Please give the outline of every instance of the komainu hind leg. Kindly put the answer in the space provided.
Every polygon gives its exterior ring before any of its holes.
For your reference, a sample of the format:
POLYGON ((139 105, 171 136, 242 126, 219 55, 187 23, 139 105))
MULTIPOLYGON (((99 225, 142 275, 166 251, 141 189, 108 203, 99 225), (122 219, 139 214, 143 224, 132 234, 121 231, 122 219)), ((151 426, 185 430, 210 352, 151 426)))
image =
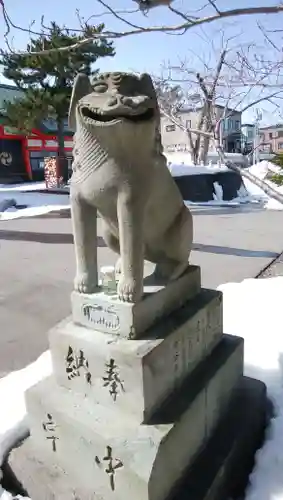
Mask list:
POLYGON ((189 258, 192 246, 193 236, 193 224, 191 212, 184 206, 173 223, 164 236, 162 251, 162 254, 157 261, 155 272, 156 277, 165 279, 170 281, 176 279, 182 275, 189 266, 189 258))
MULTIPOLYGON (((103 238, 107 246, 113 251, 118 254, 120 253, 120 247, 118 238, 112 233, 108 227, 104 224, 103 226, 103 230, 102 232, 103 238)), ((115 272, 118 279, 121 273, 121 257, 119 257, 116 262, 115 268, 115 272)))

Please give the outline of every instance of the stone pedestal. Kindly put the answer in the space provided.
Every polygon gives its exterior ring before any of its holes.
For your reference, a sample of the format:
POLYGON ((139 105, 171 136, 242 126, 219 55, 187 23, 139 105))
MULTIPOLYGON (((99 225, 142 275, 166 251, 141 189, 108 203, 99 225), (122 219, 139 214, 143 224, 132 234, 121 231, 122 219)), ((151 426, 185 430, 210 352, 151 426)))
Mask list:
MULTIPOLYGON (((20 478, 16 451, 10 456, 10 466, 33 500, 53 499, 106 500, 122 500, 133 498, 137 500, 166 500, 174 491, 188 469, 195 467, 201 455, 209 446, 221 421, 225 424, 226 414, 239 396, 239 391, 243 384, 243 339, 222 334, 222 293, 200 288, 198 268, 193 268, 174 284, 154 290, 138 306, 130 306, 100 292, 87 297, 73 294, 73 314, 76 324, 70 317, 50 331, 49 338, 53 364, 53 375, 26 391, 26 402, 32 436, 19 453, 24 453, 27 461, 26 471, 33 467, 44 484, 35 487, 35 482, 30 480, 30 473, 20 478), (97 312, 110 315, 108 310, 115 311, 119 328, 113 329, 114 321, 97 321, 97 312), (85 307, 96 311, 84 316, 85 307)), ((190 500, 201 498, 218 498, 189 496, 190 500)))
POLYGON ((71 319, 65 320, 49 332, 49 337, 55 376, 60 385, 78 393, 87 394, 93 403, 100 403, 111 408, 120 409, 133 416, 140 422, 149 417, 197 365, 200 361, 206 357, 222 338, 222 293, 211 290, 203 290, 200 294, 166 319, 147 331, 142 338, 130 341, 125 338, 96 331, 74 324, 71 319), (111 380, 107 380, 109 371, 111 380), (79 362, 82 366, 76 367, 79 362))
POLYGON ((102 289, 98 289, 96 293, 88 294, 73 292, 71 297, 72 303, 72 314, 74 323, 82 325, 92 329, 132 339, 136 338, 158 321, 178 309, 191 298, 197 295, 200 291, 201 285, 200 268, 196 266, 190 266, 186 272, 179 278, 165 285, 162 282, 158 283, 153 276, 147 277, 144 281, 144 295, 142 300, 136 304, 126 303, 119 300, 117 293, 105 293, 102 289))

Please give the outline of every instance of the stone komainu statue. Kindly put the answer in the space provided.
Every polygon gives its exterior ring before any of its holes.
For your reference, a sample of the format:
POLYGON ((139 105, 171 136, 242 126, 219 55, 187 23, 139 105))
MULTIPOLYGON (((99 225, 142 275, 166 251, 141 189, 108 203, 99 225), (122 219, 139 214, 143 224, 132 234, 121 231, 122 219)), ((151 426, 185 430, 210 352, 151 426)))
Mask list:
POLYGON ((110 248, 120 255, 119 266, 121 272, 118 287, 119 299, 135 303, 141 299, 143 291, 143 271, 144 259, 156 264, 155 274, 169 281, 180 276, 187 267, 192 243, 193 229, 191 213, 184 204, 180 193, 168 169, 162 151, 159 129, 160 117, 156 96, 152 81, 148 74, 136 75, 126 73, 103 73, 91 81, 87 76, 80 74, 76 78, 71 99, 69 115, 70 126, 75 129, 73 172, 70 189, 71 207, 77 270, 74 289, 82 293, 92 293, 97 286, 97 211, 102 219, 104 240, 110 248))

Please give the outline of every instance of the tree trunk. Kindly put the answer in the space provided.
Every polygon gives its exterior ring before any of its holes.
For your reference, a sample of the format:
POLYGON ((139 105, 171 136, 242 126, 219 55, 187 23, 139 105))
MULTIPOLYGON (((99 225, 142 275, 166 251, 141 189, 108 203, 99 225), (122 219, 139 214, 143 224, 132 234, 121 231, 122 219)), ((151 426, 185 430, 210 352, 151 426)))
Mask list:
POLYGON ((58 149, 58 153, 59 173, 59 177, 63 177, 64 184, 67 184, 68 180, 68 163, 65 155, 64 138, 64 118, 58 116, 57 121, 57 127, 58 149))
MULTIPOLYGON (((199 154, 199 163, 202 164, 202 162, 205 166, 207 163, 207 159, 209 148, 210 138, 206 136, 202 136, 200 143, 199 154)), ((205 127, 205 131, 208 131, 208 129, 209 128, 205 127)))
POLYGON ((239 173, 243 177, 249 180, 254 184, 260 188, 266 194, 271 198, 276 200, 283 205, 283 194, 274 189, 265 182, 252 174, 248 170, 231 163, 230 161, 225 158, 225 155, 221 148, 222 147, 217 147, 218 153, 223 164, 233 171, 239 173))

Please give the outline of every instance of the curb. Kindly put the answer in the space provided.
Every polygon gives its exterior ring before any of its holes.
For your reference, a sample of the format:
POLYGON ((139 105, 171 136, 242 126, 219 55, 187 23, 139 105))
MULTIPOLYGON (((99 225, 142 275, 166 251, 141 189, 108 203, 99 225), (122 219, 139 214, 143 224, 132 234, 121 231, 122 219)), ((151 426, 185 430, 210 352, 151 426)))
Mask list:
POLYGON ((259 272, 255 277, 255 279, 261 278, 265 276, 262 276, 272 267, 279 263, 283 262, 283 252, 282 252, 279 254, 273 259, 262 269, 259 272))

